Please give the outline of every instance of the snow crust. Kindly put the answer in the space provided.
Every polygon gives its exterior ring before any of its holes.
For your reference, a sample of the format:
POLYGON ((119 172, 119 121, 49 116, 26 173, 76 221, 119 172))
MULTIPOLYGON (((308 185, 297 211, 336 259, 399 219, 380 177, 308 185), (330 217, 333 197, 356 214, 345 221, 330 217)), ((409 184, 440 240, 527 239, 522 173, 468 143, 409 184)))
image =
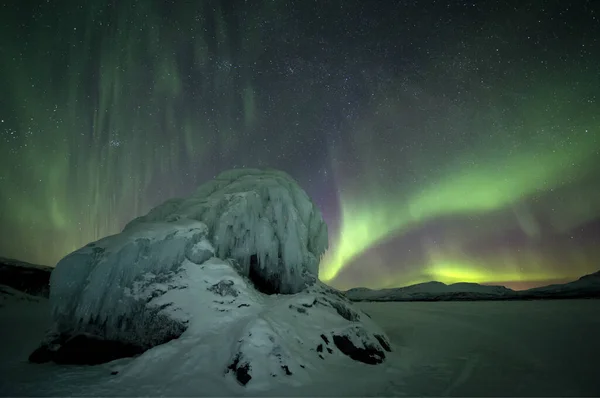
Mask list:
MULTIPOLYGON (((332 371, 370 366, 352 360, 335 347, 333 340, 335 335, 346 336, 358 347, 370 346, 382 352, 387 352, 376 336, 388 342, 387 336, 371 319, 331 289, 319 282, 302 292, 294 295, 264 295, 256 291, 248 280, 240 276, 229 263, 213 258, 199 266, 186 260, 172 283, 178 285, 152 300, 154 305, 178 304, 167 308, 186 321, 188 328, 178 339, 151 349, 124 366, 117 366, 119 383, 129 384, 136 380, 140 381, 160 378, 171 381, 170 392, 180 375, 186 375, 186 380, 181 380, 183 391, 202 391, 202 381, 190 380, 189 373, 196 373, 216 379, 230 380, 231 394, 239 394, 241 385, 235 371, 244 368, 251 378, 244 387, 247 391, 269 391, 285 386, 300 387, 309 384, 325 370, 332 371), (335 306, 342 306, 356 315, 354 322, 341 316, 335 306)), ((153 288, 135 291, 142 296, 153 288)))

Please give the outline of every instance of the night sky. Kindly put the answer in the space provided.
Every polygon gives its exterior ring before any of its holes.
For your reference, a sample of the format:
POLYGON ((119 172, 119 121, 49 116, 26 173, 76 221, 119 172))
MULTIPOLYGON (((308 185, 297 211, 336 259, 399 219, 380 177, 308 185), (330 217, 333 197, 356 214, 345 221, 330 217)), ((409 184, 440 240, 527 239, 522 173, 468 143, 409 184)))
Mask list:
POLYGON ((391 287, 426 281, 496 283, 519 288, 572 279, 600 269, 600 8, 596 1, 445 1, 265 0, 179 1, 153 0, 9 1, 0 5, 0 256, 51 265, 71 251, 121 229, 125 223, 171 197, 189 195, 196 187, 225 169, 251 167, 282 169, 292 175, 322 209, 330 230, 330 249, 321 266, 321 279, 341 289, 358 286, 391 287))

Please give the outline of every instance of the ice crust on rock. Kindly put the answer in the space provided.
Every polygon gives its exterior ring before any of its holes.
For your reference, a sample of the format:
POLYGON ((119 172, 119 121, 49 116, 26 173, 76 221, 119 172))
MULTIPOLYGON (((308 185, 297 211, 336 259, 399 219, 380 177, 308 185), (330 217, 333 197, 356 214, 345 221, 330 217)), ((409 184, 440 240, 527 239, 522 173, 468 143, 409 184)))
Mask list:
POLYGON ((169 285, 158 282, 170 280, 185 259, 194 260, 198 255, 198 248, 209 251, 210 243, 206 241, 207 227, 195 220, 181 220, 173 223, 147 223, 90 244, 70 254, 61 260, 50 276, 50 300, 57 334, 66 333, 88 333, 107 339, 117 340, 148 347, 161 343, 181 333, 182 325, 163 315, 163 309, 150 303, 149 298, 139 294, 139 285, 153 285, 152 295, 158 295, 169 289, 169 285))
POLYGON ((295 293, 301 291, 310 280, 317 278, 320 259, 328 247, 327 227, 320 212, 307 195, 290 176, 283 172, 272 170, 266 171, 251 169, 226 171, 211 181, 199 187, 193 195, 186 199, 175 199, 167 201, 147 214, 134 220, 125 227, 124 231, 149 222, 165 221, 169 222, 182 219, 198 220, 208 227, 208 238, 214 246, 216 256, 223 259, 231 258, 237 261, 246 276, 255 276, 270 285, 272 291, 278 293, 295 293))

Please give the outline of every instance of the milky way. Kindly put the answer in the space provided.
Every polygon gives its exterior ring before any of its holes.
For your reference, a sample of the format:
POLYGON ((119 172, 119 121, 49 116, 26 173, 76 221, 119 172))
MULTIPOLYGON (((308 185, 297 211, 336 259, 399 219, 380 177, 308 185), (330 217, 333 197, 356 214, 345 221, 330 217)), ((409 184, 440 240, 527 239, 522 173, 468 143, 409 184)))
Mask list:
POLYGON ((330 249, 321 265, 321 279, 337 287, 390 287, 425 281, 496 283, 518 288, 571 279, 600 269, 600 12, 592 1, 425 2, 399 1, 97 1, 81 2, 10 2, 1 6, 0 65, 0 256, 51 265, 69 252, 93 240, 118 232, 128 221, 169 198, 189 195, 196 187, 225 169, 247 167, 283 169, 294 177, 320 207, 330 227, 330 249))

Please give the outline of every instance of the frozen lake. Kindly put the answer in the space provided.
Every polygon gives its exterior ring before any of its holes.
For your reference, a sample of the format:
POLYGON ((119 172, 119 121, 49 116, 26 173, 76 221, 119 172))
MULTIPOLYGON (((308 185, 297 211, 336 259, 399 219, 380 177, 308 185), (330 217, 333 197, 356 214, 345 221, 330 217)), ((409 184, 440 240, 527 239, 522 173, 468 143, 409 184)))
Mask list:
MULTIPOLYGON (((371 396, 600 396, 600 371, 598 366, 600 355, 600 300, 564 300, 560 301, 360 303, 356 304, 385 329, 394 344, 395 351, 383 366, 367 367, 353 378, 367 377, 375 371, 381 372, 381 384, 370 390, 371 396)), ((0 307, 0 395, 38 395, 119 395, 115 390, 99 388, 109 377, 106 365, 94 367, 61 367, 52 364, 34 365, 26 362, 27 355, 36 347, 49 322, 47 301, 37 303, 19 302, 0 307)), ((289 395, 333 396, 348 395, 348 391, 341 392, 330 386, 316 386, 299 390, 288 390, 289 395)), ((127 395, 135 394, 136 386, 130 386, 127 395)))
POLYGON ((553 300, 546 301, 460 302, 357 303, 361 308, 385 329, 397 349, 397 392, 412 396, 420 395, 435 396, 600 396, 600 300, 553 300))

